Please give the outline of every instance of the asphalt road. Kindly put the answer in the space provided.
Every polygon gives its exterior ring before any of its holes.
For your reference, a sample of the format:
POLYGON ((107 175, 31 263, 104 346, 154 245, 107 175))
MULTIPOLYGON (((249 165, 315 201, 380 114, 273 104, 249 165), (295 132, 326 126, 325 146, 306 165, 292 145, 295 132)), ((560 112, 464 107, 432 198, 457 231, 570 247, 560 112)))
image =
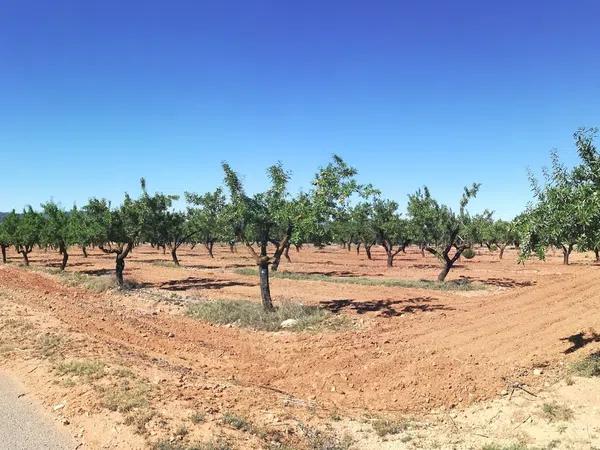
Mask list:
POLYGON ((0 448, 10 450, 74 450, 77 444, 70 437, 61 431, 49 416, 49 412, 45 411, 30 395, 26 394, 26 389, 16 380, 4 372, 0 372, 0 448), (19 397, 23 392, 27 395, 19 397))

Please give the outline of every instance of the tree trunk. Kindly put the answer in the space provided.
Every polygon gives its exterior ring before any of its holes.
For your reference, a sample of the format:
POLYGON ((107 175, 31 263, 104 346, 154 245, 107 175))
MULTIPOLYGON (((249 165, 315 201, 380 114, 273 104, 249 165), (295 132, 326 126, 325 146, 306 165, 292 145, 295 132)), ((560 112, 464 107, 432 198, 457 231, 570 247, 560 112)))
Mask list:
POLYGON ((204 245, 207 250, 210 257, 210 258, 214 258, 213 250, 214 242, 210 241, 206 241, 204 245))
POLYGON ((87 259, 88 255, 87 251, 86 246, 82 246, 82 252, 85 259, 86 257, 87 259))
POLYGON ((386 251, 387 257, 387 267, 389 268, 393 267, 393 259, 394 257, 391 251, 386 251))
POLYGON ((360 251, 361 243, 359 242, 356 247, 356 252, 358 256, 360 253, 360 251))
POLYGON ((347 250, 350 251, 351 251, 351 248, 352 242, 348 242, 347 246, 347 250))
POLYGON ((572 248, 571 246, 567 247, 564 247, 563 245, 563 263, 564 265, 568 265, 569 263, 569 258, 572 248))
POLYGON ((271 267, 274 272, 278 271, 278 267, 280 263, 281 258, 276 256, 273 259, 273 261, 271 267))
POLYGON ((3 264, 6 264, 7 262, 6 250, 7 246, 3 245, 1 245, 2 258, 3 264))
POLYGON ((371 260, 372 260, 371 247, 371 245, 365 245, 365 251, 368 259, 371 260))
POLYGON ((25 250, 21 252, 23 257, 25 266, 29 266, 30 264, 28 256, 28 252, 25 250))
POLYGON ((290 244, 288 243, 285 248, 284 253, 284 257, 286 258, 287 262, 291 263, 291 259, 289 255, 290 244))
POLYGON ((302 245, 300 244, 294 244, 295 246, 296 251, 298 254, 302 245))
POLYGON ((123 274, 125 266, 125 258, 122 253, 116 255, 116 277, 118 285, 122 288, 124 285, 124 279, 123 274))
POLYGON ((500 246, 499 249, 500 249, 499 254, 499 259, 502 260, 503 258, 503 256, 506 246, 500 246))
MULTIPOLYGON (((600 249, 596 249, 598 248, 594 249, 595 257, 595 262, 600 262, 600 249)), ((4 252, 4 247, 3 250, 4 252)))
POLYGON ((229 246, 230 250, 231 253, 235 253, 235 246, 234 242, 229 242, 229 246))
POLYGON ((177 252, 177 248, 179 248, 175 245, 176 246, 173 246, 171 250, 171 254, 173 262, 176 266, 180 266, 180 263, 178 259, 177 252))
POLYGON ((446 262, 442 270, 439 274, 437 278, 438 282, 444 282, 446 277, 448 274, 453 264, 453 263, 449 262, 446 262))
POLYGON ((269 280, 269 264, 267 258, 263 258, 259 264, 260 286, 262 304, 264 309, 271 312, 274 308, 273 307, 270 291, 269 280))
POLYGON ((69 256, 66 248, 63 247, 61 250, 62 255, 61 270, 62 271, 64 271, 66 267, 68 260, 69 256))

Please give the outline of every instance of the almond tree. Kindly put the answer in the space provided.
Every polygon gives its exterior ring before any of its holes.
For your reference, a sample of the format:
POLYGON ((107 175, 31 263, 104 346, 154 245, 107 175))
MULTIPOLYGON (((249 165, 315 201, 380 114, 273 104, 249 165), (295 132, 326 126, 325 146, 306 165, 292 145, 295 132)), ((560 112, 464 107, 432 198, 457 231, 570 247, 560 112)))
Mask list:
POLYGON ((123 275, 126 258, 137 244, 152 233, 151 197, 146 192, 144 179, 141 180, 142 194, 139 199, 133 199, 127 193, 122 203, 117 209, 112 209, 110 203, 103 199, 91 199, 84 209, 89 215, 95 243, 104 253, 115 255, 115 269, 117 282, 121 288, 125 285, 123 275))
POLYGON ((214 191, 200 195, 192 193, 186 193, 186 199, 189 205, 188 210, 188 228, 194 243, 198 242, 204 245, 210 257, 214 258, 213 248, 216 241, 231 241, 231 236, 226 231, 228 227, 226 211, 227 205, 225 196, 221 188, 218 188, 214 191))
POLYGON ((10 230, 11 226, 11 222, 14 222, 14 219, 10 218, 14 215, 16 215, 14 211, 4 216, 0 222, 0 247, 2 255, 2 261, 5 265, 7 262, 7 250, 11 244, 11 238, 12 234, 10 230))
POLYGON ((313 181, 311 192, 292 198, 286 189, 290 176, 283 168, 281 164, 275 164, 267 169, 270 185, 266 191, 251 196, 246 194, 239 176, 224 162, 225 182, 230 194, 230 219, 236 233, 237 240, 245 245, 258 267, 262 302, 264 310, 273 310, 269 281, 269 267, 272 263, 277 266, 294 233, 298 233, 298 238, 307 237, 322 238, 338 216, 339 211, 346 207, 348 198, 356 191, 356 182, 352 179, 356 171, 350 167, 338 156, 334 156, 332 162, 318 171, 313 181), (269 243, 274 249, 269 253, 269 243), (253 247, 254 242, 259 249, 253 247))
POLYGON ((493 243, 499 250, 499 259, 503 259, 504 252, 507 246, 512 244, 518 240, 518 239, 514 222, 499 219, 494 221, 493 222, 489 230, 490 235, 489 242, 493 243))
POLYGON ((42 205, 43 215, 43 225, 41 231, 40 242, 44 245, 48 245, 58 250, 62 258, 60 269, 64 270, 67 264, 69 256, 68 251, 69 247, 76 242, 73 228, 70 222, 73 212, 68 213, 61 208, 55 203, 51 201, 42 205))
POLYGON ((408 211, 409 216, 413 223, 416 241, 425 243, 424 249, 438 258, 442 264, 442 269, 437 278, 439 282, 443 282, 451 269, 464 251, 472 246, 471 236, 468 235, 467 223, 470 217, 466 209, 467 204, 478 192, 480 185, 475 183, 469 187, 465 187, 460 203, 460 208, 458 213, 453 212, 448 206, 438 203, 431 195, 427 187, 409 196, 408 211))
POLYGON ((398 210, 398 204, 394 201, 375 198, 372 205, 371 226, 375 234, 376 242, 384 248, 387 256, 387 268, 393 267, 393 261, 396 255, 405 249, 412 239, 411 226, 410 222, 402 218, 398 210))
POLYGON ((230 193, 233 215, 236 225, 237 239, 244 244, 258 266, 260 283, 261 298, 264 309, 269 311, 274 309, 271 298, 269 280, 269 265, 276 259, 280 258, 284 248, 291 237, 292 227, 289 216, 287 184, 289 180, 289 173, 284 170, 280 163, 269 167, 267 171, 271 184, 269 188, 264 192, 250 196, 246 194, 238 174, 226 163, 222 164, 225 175, 225 181, 230 193), (272 255, 268 251, 271 242, 278 242, 272 255), (256 242, 258 246, 258 250, 252 246, 256 242))
POLYGON ((587 228, 595 226, 594 221, 597 217, 598 205, 598 195, 591 184, 578 182, 575 171, 567 169, 561 165, 556 154, 552 154, 552 169, 544 172, 545 180, 543 186, 531 175, 530 179, 535 199, 535 203, 529 205, 519 224, 521 239, 521 249, 520 256, 521 262, 531 254, 536 254, 540 259, 544 259, 547 248, 551 246, 562 249, 563 254, 563 263, 567 266, 572 251, 578 243, 583 243, 587 228))
POLYGON ((377 243, 377 236, 373 226, 372 218, 373 214, 373 206, 372 202, 360 202, 352 208, 351 215, 351 221, 353 225, 355 234, 359 241, 359 245, 362 244, 368 259, 372 261, 371 247, 377 243))
POLYGON ((31 206, 27 206, 21 215, 12 214, 12 218, 8 217, 4 220, 15 220, 14 224, 9 223, 11 235, 11 241, 17 252, 22 255, 25 265, 29 266, 29 255, 35 245, 40 243, 40 236, 43 224, 42 218, 39 213, 35 212, 31 206))

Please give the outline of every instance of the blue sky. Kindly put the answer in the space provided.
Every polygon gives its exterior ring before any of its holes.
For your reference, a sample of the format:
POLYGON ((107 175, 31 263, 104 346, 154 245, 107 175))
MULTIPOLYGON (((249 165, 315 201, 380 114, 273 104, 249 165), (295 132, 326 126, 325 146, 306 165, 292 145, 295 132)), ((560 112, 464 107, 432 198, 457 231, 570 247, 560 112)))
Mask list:
POLYGON ((139 177, 146 176, 150 189, 173 193, 211 190, 222 181, 220 162, 226 160, 244 175, 249 192, 265 187, 264 168, 280 159, 293 173, 293 190, 307 186, 318 165, 325 165, 331 153, 338 153, 359 169, 361 181, 374 183, 384 194, 404 204, 407 195, 426 183, 437 198, 455 205, 464 185, 478 180, 483 186, 472 210, 488 207, 507 219, 520 211, 530 197, 526 167, 538 169, 549 162, 549 152, 556 147, 565 162, 576 161, 571 135, 578 126, 600 126, 600 29, 597 25, 600 9, 598 1, 373 1, 168 1, 124 1, 4 0, 0 14, 0 154, 0 212, 53 199, 67 206, 96 195, 118 202, 125 190, 137 194, 139 177))

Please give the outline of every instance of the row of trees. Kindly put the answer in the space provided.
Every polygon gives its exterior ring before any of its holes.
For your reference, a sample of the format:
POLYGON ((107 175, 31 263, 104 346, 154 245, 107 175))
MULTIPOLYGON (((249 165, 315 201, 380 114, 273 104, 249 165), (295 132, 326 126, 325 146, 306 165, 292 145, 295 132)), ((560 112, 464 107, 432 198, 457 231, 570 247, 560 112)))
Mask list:
POLYGON ((122 286, 126 259, 136 245, 144 243, 170 251, 174 263, 179 265, 178 250, 182 244, 203 245, 212 258, 214 243, 220 242, 243 245, 255 261, 259 274, 262 303, 266 309, 272 309, 269 281, 269 270, 277 270, 282 257, 289 258, 288 252, 292 244, 298 248, 307 243, 319 246, 335 243, 363 248, 370 259, 372 245, 380 245, 387 253, 387 265, 391 267, 396 256, 412 243, 439 259, 442 266, 438 280, 443 281, 457 260, 475 243, 500 248, 500 258, 505 247, 517 240, 511 223, 493 220, 489 210, 474 216, 469 214, 466 207, 479 190, 478 183, 464 189, 458 212, 436 201, 426 187, 409 196, 407 212, 403 216, 396 202, 384 198, 370 185, 360 185, 356 179, 357 171, 335 155, 331 162, 316 173, 308 191, 292 195, 288 189, 290 174, 279 163, 268 168, 269 187, 265 191, 251 195, 246 192, 239 176, 228 164, 223 163, 224 187, 204 194, 185 193, 186 211, 178 211, 172 205, 179 197, 162 193, 148 194, 145 181, 141 179, 141 194, 136 199, 126 194, 121 204, 115 207, 108 200, 93 198, 84 206, 66 211, 53 202, 44 203, 39 212, 28 206, 20 215, 13 211, 0 224, 0 244, 5 263, 7 247, 12 246, 22 255, 25 265, 29 264, 28 255, 36 245, 54 249, 62 256, 61 269, 67 266, 70 249, 78 245, 86 257, 88 247, 93 246, 114 257, 117 282, 122 286))
POLYGON ((574 136, 580 162, 573 168, 565 168, 554 153, 551 169, 544 171, 544 181, 540 182, 531 176, 534 201, 512 222, 494 219, 490 210, 472 216, 467 210, 468 203, 477 195, 480 185, 474 184, 465 188, 457 212, 437 201, 426 187, 409 196, 406 214, 402 214, 396 201, 383 198, 373 186, 359 184, 356 179, 357 171, 337 156, 315 174, 309 190, 293 195, 288 189, 290 174, 279 163, 268 168, 269 187, 265 191, 251 195, 246 192, 239 176, 227 163, 223 164, 224 186, 206 194, 185 193, 186 211, 176 210, 173 205, 179 196, 157 193, 150 195, 142 178, 140 197, 134 198, 126 194, 121 204, 115 207, 105 199, 92 198, 85 206, 66 211, 53 202, 42 204, 39 212, 28 206, 22 213, 10 212, 0 223, 0 246, 4 263, 7 248, 12 245, 28 266, 29 255, 35 246, 55 249, 61 256, 61 269, 67 266, 70 249, 78 245, 86 257, 88 247, 93 246, 114 257, 117 282, 122 286, 126 258, 135 246, 144 243, 170 251, 174 263, 179 265, 178 250, 183 244, 204 245, 212 258, 215 243, 242 244, 255 261, 259 273, 262 303, 266 309, 272 309, 268 270, 277 270, 282 257, 289 258, 290 245, 298 248, 307 243, 322 246, 333 243, 364 250, 370 260, 372 247, 377 244, 385 250, 388 267, 393 266, 394 258, 411 244, 418 245, 422 252, 434 255, 442 263, 438 279, 442 283, 460 256, 471 257, 473 244, 486 245, 490 250, 498 249, 500 259, 508 245, 519 246, 521 262, 533 254, 543 259, 549 247, 562 249, 566 265, 573 250, 594 251, 600 261, 600 156, 595 145, 596 129, 579 129, 574 136))

